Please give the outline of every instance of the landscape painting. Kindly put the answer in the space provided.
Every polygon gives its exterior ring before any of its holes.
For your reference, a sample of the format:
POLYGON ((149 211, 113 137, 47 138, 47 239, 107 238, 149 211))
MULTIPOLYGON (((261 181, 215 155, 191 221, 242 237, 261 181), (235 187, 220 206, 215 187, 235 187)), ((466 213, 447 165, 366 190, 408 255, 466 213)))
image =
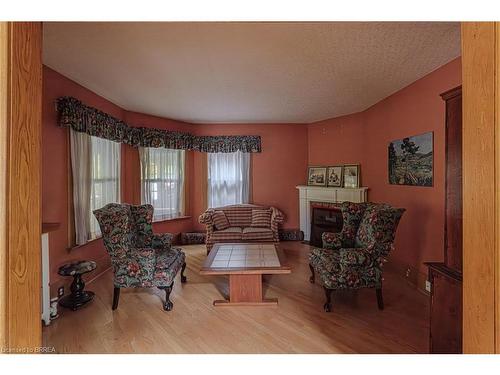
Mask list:
POLYGON ((397 140, 390 143, 388 147, 388 157, 389 179, 389 184, 420 186, 433 186, 433 132, 429 132, 423 134, 397 140))

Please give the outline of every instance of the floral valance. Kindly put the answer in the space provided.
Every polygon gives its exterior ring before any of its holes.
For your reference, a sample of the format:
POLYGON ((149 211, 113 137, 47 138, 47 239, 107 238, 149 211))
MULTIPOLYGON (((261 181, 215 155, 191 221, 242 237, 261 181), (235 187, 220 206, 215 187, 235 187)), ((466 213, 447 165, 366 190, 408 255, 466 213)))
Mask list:
POLYGON ((57 100, 57 109, 59 113, 59 126, 70 128, 76 131, 137 147, 163 147, 173 149, 180 149, 214 153, 226 153, 239 151, 244 152, 261 152, 261 136, 198 136, 188 133, 150 128, 129 126, 124 122, 110 115, 95 108, 87 106, 77 99, 72 97, 62 97, 57 100))

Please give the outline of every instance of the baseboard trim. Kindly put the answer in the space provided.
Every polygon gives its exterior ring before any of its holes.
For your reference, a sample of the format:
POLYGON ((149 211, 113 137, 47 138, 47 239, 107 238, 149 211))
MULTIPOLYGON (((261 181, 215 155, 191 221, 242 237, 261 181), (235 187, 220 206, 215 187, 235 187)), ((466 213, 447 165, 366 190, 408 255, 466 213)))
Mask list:
POLYGON ((410 265, 391 261, 385 264, 385 268, 389 269, 398 275, 410 285, 425 295, 429 295, 425 288, 426 286, 426 282, 428 277, 426 273, 423 273, 418 269, 410 265))

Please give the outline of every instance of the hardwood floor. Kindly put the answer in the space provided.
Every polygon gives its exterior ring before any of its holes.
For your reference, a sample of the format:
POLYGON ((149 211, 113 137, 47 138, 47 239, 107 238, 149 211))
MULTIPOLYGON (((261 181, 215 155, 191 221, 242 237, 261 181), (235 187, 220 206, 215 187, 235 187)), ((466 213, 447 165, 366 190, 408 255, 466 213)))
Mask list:
POLYGON ((375 291, 370 289, 333 294, 333 313, 323 312, 324 292, 320 284, 309 284, 308 246, 297 242, 281 242, 282 247, 292 267, 292 274, 265 276, 264 293, 267 298, 278 297, 279 307, 249 307, 217 308, 212 305, 213 301, 228 293, 227 278, 216 276, 201 276, 198 272, 205 258, 205 245, 183 246, 187 259, 187 284, 181 284, 178 275, 171 298, 175 306, 171 312, 164 312, 162 308, 163 292, 156 289, 122 290, 119 308, 114 313, 111 309, 113 289, 111 271, 87 286, 97 294, 93 303, 77 312, 60 309, 60 317, 42 330, 44 346, 53 346, 58 353, 425 353, 428 349, 428 302, 426 297, 390 271, 384 273, 384 294, 385 310, 378 311, 375 291))

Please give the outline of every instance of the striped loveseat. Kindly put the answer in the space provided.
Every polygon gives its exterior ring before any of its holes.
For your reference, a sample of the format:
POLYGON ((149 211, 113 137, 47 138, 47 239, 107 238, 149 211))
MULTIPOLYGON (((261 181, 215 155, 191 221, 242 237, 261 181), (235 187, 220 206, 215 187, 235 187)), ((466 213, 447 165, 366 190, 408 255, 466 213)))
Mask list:
POLYGON ((206 225, 206 237, 207 253, 210 251, 215 243, 228 242, 279 242, 278 229, 279 224, 283 222, 284 216, 282 212, 273 207, 268 207, 249 204, 234 205, 216 208, 211 208, 204 212, 199 218, 199 222, 206 225))

